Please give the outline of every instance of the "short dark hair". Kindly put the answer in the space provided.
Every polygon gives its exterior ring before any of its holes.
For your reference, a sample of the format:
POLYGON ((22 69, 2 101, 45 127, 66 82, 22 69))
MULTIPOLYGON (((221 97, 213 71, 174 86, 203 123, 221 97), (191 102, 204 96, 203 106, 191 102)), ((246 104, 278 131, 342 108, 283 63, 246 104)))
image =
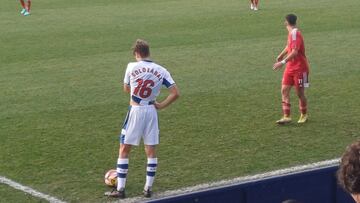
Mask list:
POLYGON ((287 22, 290 23, 288 24, 293 26, 296 25, 297 17, 295 14, 287 14, 289 15, 285 15, 287 16, 285 17, 287 22))
POLYGON ((283 203, 302 203, 300 201, 292 199, 289 199, 282 202, 283 203))
POLYGON ((149 57, 150 55, 150 48, 148 42, 145 42, 147 41, 141 39, 137 39, 134 44, 132 48, 133 52, 133 54, 137 53, 143 58, 149 57))
POLYGON ((337 172, 337 176, 338 182, 346 191, 352 194, 360 194, 360 141, 356 141, 347 147, 343 155, 342 156, 340 164, 339 169, 337 172))

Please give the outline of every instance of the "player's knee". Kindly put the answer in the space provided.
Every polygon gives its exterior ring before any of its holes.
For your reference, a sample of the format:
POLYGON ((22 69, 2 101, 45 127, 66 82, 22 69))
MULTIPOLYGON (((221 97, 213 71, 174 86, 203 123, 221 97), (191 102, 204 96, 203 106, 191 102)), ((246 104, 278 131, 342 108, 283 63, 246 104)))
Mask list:
POLYGON ((148 158, 156 158, 156 153, 155 146, 145 146, 145 150, 148 158))
POLYGON ((300 95, 298 95, 298 97, 301 101, 305 101, 306 103, 306 98, 304 94, 300 95))
POLYGON ((305 96, 305 95, 303 90, 299 89, 296 91, 297 96, 301 99, 306 97, 305 96))
POLYGON ((120 146, 119 154, 119 158, 128 158, 128 157, 131 147, 130 145, 124 145, 126 144, 120 146))
POLYGON ((287 88, 283 88, 282 87, 281 92, 282 95, 287 97, 289 94, 289 92, 287 88))

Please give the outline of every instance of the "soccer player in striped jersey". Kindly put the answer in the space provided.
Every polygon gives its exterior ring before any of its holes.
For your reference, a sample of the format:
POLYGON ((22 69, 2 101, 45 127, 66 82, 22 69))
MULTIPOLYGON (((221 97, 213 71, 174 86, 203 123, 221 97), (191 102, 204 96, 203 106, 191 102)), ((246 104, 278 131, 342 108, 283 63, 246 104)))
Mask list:
POLYGON ((298 123, 304 123, 308 120, 307 107, 307 100, 305 96, 305 87, 309 87, 309 83, 308 79, 309 73, 309 67, 307 59, 305 54, 305 50, 304 41, 301 33, 296 25, 297 16, 293 14, 288 14, 285 18, 285 25, 288 31, 288 36, 287 45, 277 58, 277 62, 273 65, 273 69, 276 70, 280 69, 283 65, 287 64, 286 65, 283 76, 281 94, 282 92, 282 101, 283 117, 275 123, 282 124, 291 122, 290 111, 290 91, 292 86, 295 86, 296 93, 299 99, 299 107, 301 114, 298 123))
POLYGON ((26 2, 25 4, 25 0, 20 0, 21 5, 23 9, 21 10, 21 14, 25 16, 26 16, 30 15, 31 1, 32 0, 26 0, 26 2))
POLYGON ((144 188, 144 197, 151 197, 152 193, 152 187, 157 167, 158 161, 156 154, 156 147, 159 143, 159 132, 157 110, 165 108, 175 101, 179 96, 179 91, 169 72, 163 67, 150 60, 150 51, 148 43, 143 40, 137 40, 134 45, 133 49, 133 53, 137 62, 129 63, 126 70, 124 80, 124 91, 130 94, 130 103, 129 110, 120 135, 120 142, 119 157, 117 161, 117 172, 118 178, 117 185, 117 189, 111 192, 105 193, 106 196, 121 198, 125 198, 125 191, 126 177, 128 172, 129 160, 129 154, 132 146, 138 146, 141 139, 143 139, 147 158, 146 182, 144 188), (168 96, 161 102, 157 102, 156 98, 159 94, 162 86, 165 86, 169 92, 168 96))

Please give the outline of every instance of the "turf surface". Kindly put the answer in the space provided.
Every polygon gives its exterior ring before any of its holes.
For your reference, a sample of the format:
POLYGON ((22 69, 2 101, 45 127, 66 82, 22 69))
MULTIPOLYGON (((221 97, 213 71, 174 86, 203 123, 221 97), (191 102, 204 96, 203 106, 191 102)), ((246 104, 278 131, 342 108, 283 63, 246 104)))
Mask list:
MULTIPOLYGON (((127 111, 128 97, 121 91, 122 79, 127 63, 133 60, 130 50, 131 45, 136 38, 144 38, 151 43, 153 59, 169 69, 181 90, 181 98, 172 106, 160 112, 161 142, 159 149, 159 165, 155 187, 155 192, 241 176, 301 164, 339 157, 346 145, 360 137, 360 107, 359 63, 360 41, 360 0, 304 0, 300 1, 292 0, 262 1, 259 12, 251 12, 247 1, 227 0, 138 0, 128 1, 92 0, 34 1, 32 15, 28 17, 20 16, 18 2, 8 0, 1 3, 0 16, 0 174, 41 191, 67 201, 92 202, 105 201, 102 195, 107 189, 102 182, 103 175, 107 170, 115 167, 117 153, 119 128, 127 111), (284 17, 288 12, 295 12, 299 17, 299 25, 303 32, 311 69, 311 88, 307 90, 310 119, 303 127, 296 124, 278 127, 274 123, 281 115, 280 86, 281 72, 273 72, 271 68, 275 58, 285 44, 287 34, 283 25, 284 17)), ((137 147, 131 153, 127 190, 128 196, 138 196, 141 192, 145 177, 145 159, 142 147, 137 147)), ((292 94, 294 121, 298 117, 297 102, 292 94)))
POLYGON ((6 185, 4 185, 0 184, 0 202, 3 203, 15 202, 28 203, 38 203, 47 202, 47 201, 40 199, 37 198, 30 195, 14 189, 6 185))

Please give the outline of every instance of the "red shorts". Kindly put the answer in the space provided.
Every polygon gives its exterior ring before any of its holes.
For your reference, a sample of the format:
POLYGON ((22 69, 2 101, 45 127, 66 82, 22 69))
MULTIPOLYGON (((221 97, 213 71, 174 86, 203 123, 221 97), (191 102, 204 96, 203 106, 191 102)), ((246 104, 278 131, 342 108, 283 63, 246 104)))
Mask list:
POLYGON ((297 88, 309 87, 309 79, 308 81, 309 72, 289 72, 285 71, 283 75, 282 84, 283 85, 294 86, 297 88))

